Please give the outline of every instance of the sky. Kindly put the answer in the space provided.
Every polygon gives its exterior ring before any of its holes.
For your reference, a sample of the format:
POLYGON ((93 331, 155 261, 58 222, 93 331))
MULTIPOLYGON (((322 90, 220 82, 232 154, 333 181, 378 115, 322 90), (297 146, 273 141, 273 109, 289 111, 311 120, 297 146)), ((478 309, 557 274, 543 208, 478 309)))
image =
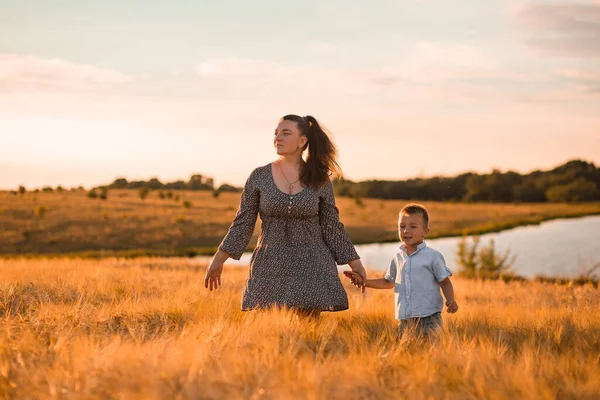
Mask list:
POLYGON ((55 186, 91 186, 113 182, 114 178, 178 180, 196 173, 214 177, 216 183, 243 184, 252 169, 276 159, 271 140, 279 118, 286 114, 313 115, 331 131, 340 153, 340 163, 347 179, 401 179, 422 176, 452 175, 468 171, 485 173, 495 169, 523 172, 551 168, 574 158, 600 163, 600 1, 420 0, 201 1, 111 0, 0 0, 0 188, 55 186))

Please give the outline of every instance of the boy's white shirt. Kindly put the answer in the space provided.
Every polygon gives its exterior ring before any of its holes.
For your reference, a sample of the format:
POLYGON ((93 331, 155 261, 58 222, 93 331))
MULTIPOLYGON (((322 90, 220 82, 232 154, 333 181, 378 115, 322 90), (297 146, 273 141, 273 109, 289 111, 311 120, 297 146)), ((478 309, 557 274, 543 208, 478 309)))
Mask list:
POLYGON ((447 267, 443 255, 436 250, 429 247, 423 242, 417 246, 417 250, 409 256, 406 251, 406 246, 402 243, 400 250, 392 260, 383 278, 394 283, 395 299, 395 319, 405 319, 417 317, 426 317, 443 310, 443 300, 439 283, 453 274, 447 267))

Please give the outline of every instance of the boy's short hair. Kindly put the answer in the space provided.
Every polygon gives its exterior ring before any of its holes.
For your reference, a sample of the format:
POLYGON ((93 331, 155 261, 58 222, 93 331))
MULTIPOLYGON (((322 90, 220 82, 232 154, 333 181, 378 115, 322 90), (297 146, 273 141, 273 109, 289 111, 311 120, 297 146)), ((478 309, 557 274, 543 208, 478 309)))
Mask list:
POLYGON ((399 214, 402 215, 402 214, 409 215, 420 215, 422 218, 424 222, 425 227, 428 227, 429 219, 428 213, 427 209, 423 206, 419 204, 413 203, 407 205, 402 208, 399 214))

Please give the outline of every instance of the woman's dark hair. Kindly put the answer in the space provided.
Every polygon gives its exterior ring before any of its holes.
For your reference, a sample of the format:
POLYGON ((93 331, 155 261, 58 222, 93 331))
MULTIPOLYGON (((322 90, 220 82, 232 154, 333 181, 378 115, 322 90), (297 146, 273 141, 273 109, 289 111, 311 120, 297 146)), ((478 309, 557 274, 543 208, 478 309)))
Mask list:
POLYGON ((281 120, 287 120, 297 122, 300 133, 308 139, 306 144, 302 150, 308 149, 306 161, 300 172, 300 180, 306 186, 311 186, 317 188, 325 184, 332 174, 339 177, 342 175, 341 169, 337 161, 337 149, 325 128, 321 126, 313 116, 308 115, 304 117, 292 114, 284 116, 281 120))

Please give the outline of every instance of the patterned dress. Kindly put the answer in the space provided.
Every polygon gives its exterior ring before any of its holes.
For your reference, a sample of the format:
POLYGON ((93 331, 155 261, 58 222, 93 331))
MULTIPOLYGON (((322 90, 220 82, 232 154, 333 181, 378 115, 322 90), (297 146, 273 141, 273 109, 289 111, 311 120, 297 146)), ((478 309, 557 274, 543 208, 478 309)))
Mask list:
POLYGON ((262 227, 258 242, 250 261, 249 275, 244 288, 242 303, 242 311, 275 306, 302 309, 316 309, 324 311, 338 311, 348 309, 348 298, 339 278, 336 264, 343 265, 359 258, 339 219, 339 213, 335 203, 333 187, 329 181, 318 189, 307 187, 293 196, 283 192, 275 185, 271 164, 253 170, 246 183, 241 198, 240 206, 227 234, 218 248, 228 253, 236 260, 240 258, 254 231, 257 215, 261 217, 262 227))

